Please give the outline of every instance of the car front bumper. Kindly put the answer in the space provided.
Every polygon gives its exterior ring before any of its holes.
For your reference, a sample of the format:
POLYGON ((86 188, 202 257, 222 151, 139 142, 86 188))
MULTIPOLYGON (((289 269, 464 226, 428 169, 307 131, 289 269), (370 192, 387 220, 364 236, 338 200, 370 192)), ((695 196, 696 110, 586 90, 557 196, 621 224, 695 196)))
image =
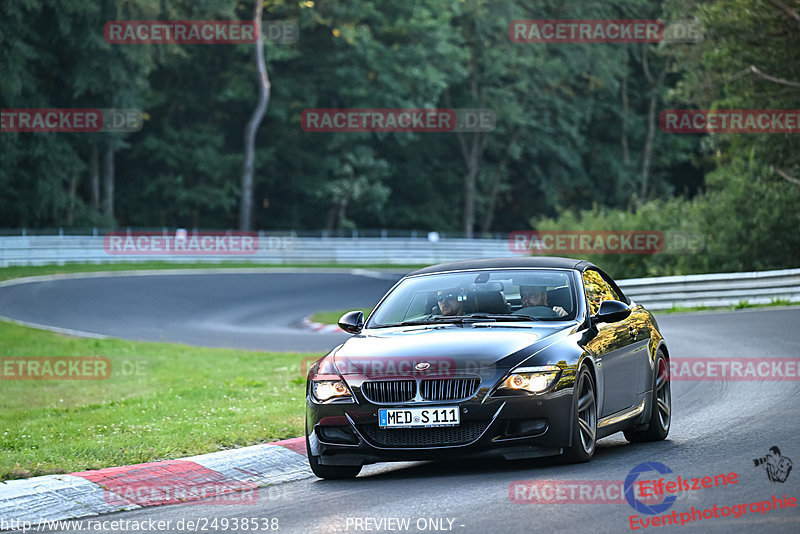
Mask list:
POLYGON ((347 403, 319 404, 307 398, 306 429, 311 453, 324 465, 360 465, 379 462, 396 461, 437 460, 460 457, 496 455, 509 459, 527 458, 555 455, 562 452, 562 448, 571 446, 573 402, 572 387, 543 395, 485 398, 486 391, 471 399, 459 402, 425 402, 426 406, 446 407, 459 406, 461 423, 456 427, 381 429, 378 425, 378 409, 385 408, 422 407, 421 403, 407 403, 388 406, 368 403, 347 403))

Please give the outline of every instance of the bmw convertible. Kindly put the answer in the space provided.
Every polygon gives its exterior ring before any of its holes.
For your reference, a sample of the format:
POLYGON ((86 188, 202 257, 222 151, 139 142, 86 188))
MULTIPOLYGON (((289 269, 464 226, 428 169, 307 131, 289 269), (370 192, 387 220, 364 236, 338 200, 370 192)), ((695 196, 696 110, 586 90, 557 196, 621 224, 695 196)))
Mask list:
POLYGON ((569 463, 590 461, 598 440, 620 431, 632 442, 664 440, 668 434, 671 418, 669 351, 652 314, 625 295, 611 277, 590 262, 563 258, 528 257, 462 261, 432 266, 407 274, 385 295, 365 321, 361 311, 345 313, 338 326, 354 335, 311 366, 307 379, 306 443, 310 467, 319 478, 351 478, 357 476, 363 465, 377 462, 431 460, 491 454, 510 459, 556 456, 569 463))

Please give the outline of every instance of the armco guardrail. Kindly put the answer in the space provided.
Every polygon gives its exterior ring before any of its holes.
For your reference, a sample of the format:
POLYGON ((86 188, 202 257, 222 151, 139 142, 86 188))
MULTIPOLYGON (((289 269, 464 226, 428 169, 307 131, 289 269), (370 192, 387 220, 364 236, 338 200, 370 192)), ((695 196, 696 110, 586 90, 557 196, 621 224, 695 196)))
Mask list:
POLYGON ((800 268, 770 271, 676 276, 632 279, 617 281, 625 294, 634 300, 643 304, 650 310, 668 309, 676 305, 689 307, 706 306, 731 306, 745 301, 751 304, 762 304, 774 302, 779 299, 791 302, 800 302, 800 268))
MULTIPOLYGON (((255 254, 239 255, 113 255, 104 250, 103 236, 0 236, 0 266, 60 264, 73 262, 90 263, 161 261, 180 263, 239 261, 278 265, 285 264, 431 264, 462 259, 517 256, 509 249, 506 239, 479 239, 445 238, 439 239, 392 237, 381 238, 299 237, 288 235, 260 235, 255 254)), ((800 303, 800 269, 773 271, 660 277, 622 280, 618 282, 628 296, 654 310, 670 308, 674 306, 729 306, 745 301, 751 304, 769 303, 778 299, 800 303)))
POLYGON ((322 263, 361 264, 428 264, 472 258, 514 256, 505 239, 481 239, 443 238, 432 242, 427 237, 411 238, 388 238, 298 237, 290 235, 263 235, 258 237, 255 253, 234 255, 205 253, 200 255, 110 254, 105 250, 103 236, 12 236, 0 237, 0 266, 57 264, 74 262, 91 263, 136 262, 144 261, 199 262, 242 261, 269 264, 318 264, 322 263))

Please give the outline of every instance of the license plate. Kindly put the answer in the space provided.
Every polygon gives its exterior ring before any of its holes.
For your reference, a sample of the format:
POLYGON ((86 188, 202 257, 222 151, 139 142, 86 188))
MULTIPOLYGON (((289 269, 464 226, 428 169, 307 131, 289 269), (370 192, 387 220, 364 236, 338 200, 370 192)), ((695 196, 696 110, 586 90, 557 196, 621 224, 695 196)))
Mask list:
POLYGON ((409 408, 397 408, 393 409, 383 408, 378 410, 379 422, 379 427, 386 428, 433 427, 452 426, 456 426, 460 424, 460 416, 459 407, 445 407, 409 408))

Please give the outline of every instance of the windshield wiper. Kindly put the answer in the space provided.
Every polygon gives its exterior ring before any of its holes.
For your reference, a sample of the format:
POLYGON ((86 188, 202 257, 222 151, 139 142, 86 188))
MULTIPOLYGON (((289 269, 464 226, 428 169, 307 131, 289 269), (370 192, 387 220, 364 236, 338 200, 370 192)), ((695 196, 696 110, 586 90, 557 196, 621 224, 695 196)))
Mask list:
POLYGON ((500 314, 478 313, 474 313, 466 316, 458 316, 463 317, 483 319, 492 319, 498 321, 541 321, 542 319, 523 314, 500 314))
POLYGON ((473 314, 451 316, 435 315, 424 320, 406 321, 399 324, 403 326, 408 325, 443 323, 462 323, 472 321, 539 321, 540 319, 527 315, 513 314, 500 314, 478 313, 471 313, 473 314))
MULTIPOLYGON (((437 324, 459 324, 474 318, 470 316, 434 316, 425 319, 405 321, 399 323, 387 324, 376 326, 373 328, 384 328, 404 326, 434 325, 437 324)), ((481 316, 474 319, 484 320, 481 316)))
POLYGON ((399 326, 416 325, 428 324, 447 323, 458 323, 463 321, 464 316, 447 316, 435 315, 424 319, 408 321, 404 321, 398 324, 399 326))
POLYGON ((435 316, 424 319, 404 321, 397 323, 383 324, 375 326, 374 328, 384 328, 404 326, 411 326, 428 325, 440 323, 450 323, 461 322, 460 318, 455 321, 443 320, 446 319, 454 319, 454 317, 439 316, 435 316))

